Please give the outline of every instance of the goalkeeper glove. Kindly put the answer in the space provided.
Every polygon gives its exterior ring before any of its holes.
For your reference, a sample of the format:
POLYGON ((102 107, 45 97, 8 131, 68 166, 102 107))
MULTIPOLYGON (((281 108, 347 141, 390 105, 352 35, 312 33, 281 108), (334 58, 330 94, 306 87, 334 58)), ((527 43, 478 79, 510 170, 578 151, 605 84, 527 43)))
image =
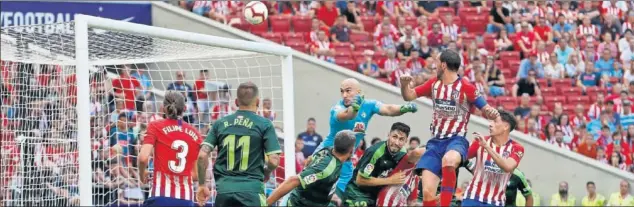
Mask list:
POLYGON ((404 114, 409 112, 413 113, 417 112, 417 105, 413 103, 410 102, 400 106, 400 112, 404 114))
POLYGON ((357 94, 354 98, 351 105, 353 108, 354 112, 356 112, 360 109, 362 104, 363 104, 364 100, 364 96, 359 94, 357 94))

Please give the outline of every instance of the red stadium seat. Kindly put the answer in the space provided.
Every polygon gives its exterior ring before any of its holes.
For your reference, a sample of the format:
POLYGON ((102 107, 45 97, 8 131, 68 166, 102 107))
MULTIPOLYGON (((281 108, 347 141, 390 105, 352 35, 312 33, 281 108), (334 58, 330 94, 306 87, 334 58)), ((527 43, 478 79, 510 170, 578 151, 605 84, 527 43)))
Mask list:
POLYGON ((572 79, 555 79, 553 80, 552 81, 552 86, 557 88, 572 87, 573 81, 572 79))
POLYGON ((498 102, 496 98, 494 97, 489 96, 488 98, 487 96, 487 100, 486 98, 488 104, 492 106, 497 106, 498 104, 498 102))
POLYGON ((477 38, 476 35, 468 33, 465 33, 461 35, 462 37, 462 41, 463 39, 462 43, 464 47, 468 46, 471 42, 476 41, 477 38))
POLYGON ((435 9, 437 10, 435 11, 437 11, 439 15, 438 15, 439 17, 444 18, 446 14, 448 14, 455 15, 456 13, 454 9, 455 8, 447 7, 439 7, 435 9))
POLYGON ((472 33, 477 35, 481 35, 485 33, 487 24, 488 24, 488 20, 485 16, 479 15, 473 15, 469 16, 466 16, 466 20, 463 20, 463 24, 466 29, 469 33, 472 33))
POLYGON ((598 87, 587 87, 586 90, 586 94, 594 101, 598 93, 602 93, 605 94, 606 92, 606 91, 598 87))
POLYGON ((484 34, 483 38, 483 42, 486 50, 487 49, 489 51, 494 51, 496 50, 495 46, 494 41, 497 37, 497 34, 484 34))
POLYGON ((505 81, 505 88, 510 89, 514 86, 517 81, 515 78, 511 77, 510 78, 506 78, 505 81))
POLYGON ((548 87, 541 87, 540 90, 541 88, 541 93, 543 97, 556 96, 557 94, 557 90, 556 88, 548 87))
POLYGON ((519 69, 520 64, 521 66, 521 61, 517 60, 509 60, 508 63, 509 64, 508 67, 510 70, 511 72, 512 70, 513 75, 517 75, 516 74, 519 69))
POLYGON ((270 40, 278 44, 282 44, 282 34, 278 33, 269 32, 262 34, 262 37, 266 38, 264 39, 270 40))
POLYGON ((285 45, 294 49, 301 52, 307 52, 306 42, 302 41, 289 40, 285 42, 285 45))
POLYGON ((500 52, 500 60, 504 61, 513 60, 520 60, 520 53, 516 51, 502 51, 504 52, 500 52))
POLYGON ((361 42, 370 42, 371 38, 369 34, 370 33, 364 32, 354 32, 350 33, 350 42, 356 43, 361 42))
POLYGON ((260 33, 260 34, 268 32, 269 24, 269 22, 267 21, 263 21, 261 24, 253 25, 250 26, 250 32, 256 34, 260 33))
POLYGON ((566 104, 566 100, 564 96, 544 96, 544 100, 549 107, 549 108, 553 108, 551 106, 555 104, 555 103, 559 103, 566 104))
POLYGON ((560 94, 564 96, 581 96, 582 94, 582 89, 577 87, 569 86, 563 87, 565 86, 559 87, 560 86, 556 86, 554 87, 560 90, 560 94))
POLYGON ((549 86, 548 81, 549 80, 543 79, 537 79, 537 82, 541 89, 542 88, 547 87, 549 86))
POLYGON ((374 44, 370 42, 357 42, 353 44, 355 45, 355 51, 358 51, 363 52, 365 50, 370 50, 374 51, 374 44))
POLYGON ((503 108, 504 110, 509 111, 513 111, 517 108, 518 104, 516 103, 500 103, 500 104, 503 108))
POLYGON ((341 51, 335 50, 335 60, 342 59, 350 59, 352 58, 351 53, 350 51, 341 51))
POLYGON ((289 16, 281 15, 270 16, 271 31, 274 32, 290 32, 290 28, 291 28, 290 24, 290 20, 291 18, 289 16))
POLYGON ((576 105, 574 104, 566 104, 562 106, 563 108, 564 113, 567 114, 574 114, 574 112, 576 105))
POLYGON ((405 18, 406 24, 407 25, 409 25, 413 27, 411 28, 416 28, 418 25, 418 21, 416 17, 411 17, 409 16, 405 18))
POLYGON ((282 38, 283 36, 284 41, 290 41, 288 40, 297 41, 304 41, 304 35, 300 33, 282 33, 282 38))
POLYGON ((590 104, 590 98, 586 96, 583 96, 574 95, 570 96, 567 96, 567 103, 570 104, 577 105, 575 104, 580 104, 585 105, 590 104))
POLYGON ((297 33, 311 32, 312 20, 311 18, 312 17, 299 15, 300 16, 295 16, 291 17, 291 22, 293 29, 294 32, 297 33))
POLYGON ((375 18, 375 16, 362 16, 361 15, 360 20, 363 26, 365 31, 372 33, 373 33, 377 24, 377 22, 375 18))
POLYGON ((349 58, 339 57, 341 58, 335 58, 335 63, 338 65, 351 70, 356 71, 356 65, 353 59, 349 58))
POLYGON ((346 52, 350 53, 351 51, 351 44, 346 42, 341 42, 337 43, 333 43, 332 42, 333 46, 337 52, 346 52))
POLYGON ((500 105, 506 104, 510 103, 517 104, 518 102, 517 98, 509 96, 499 96, 501 97, 497 97, 497 99, 500 105))

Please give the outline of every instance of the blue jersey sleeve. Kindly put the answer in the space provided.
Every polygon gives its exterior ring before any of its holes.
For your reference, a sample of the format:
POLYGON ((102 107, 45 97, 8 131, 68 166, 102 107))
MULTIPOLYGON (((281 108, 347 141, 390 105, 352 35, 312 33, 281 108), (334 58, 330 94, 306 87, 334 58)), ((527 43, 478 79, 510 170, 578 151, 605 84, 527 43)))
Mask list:
POLYGON ((372 114, 378 114, 383 104, 382 102, 375 100, 367 100, 366 98, 366 104, 364 104, 364 106, 371 107, 371 110, 370 110, 372 114))
POLYGON ((339 120, 337 120, 337 113, 341 110, 345 109, 345 106, 342 105, 338 103, 331 108, 330 113, 330 125, 335 124, 339 122, 339 120))

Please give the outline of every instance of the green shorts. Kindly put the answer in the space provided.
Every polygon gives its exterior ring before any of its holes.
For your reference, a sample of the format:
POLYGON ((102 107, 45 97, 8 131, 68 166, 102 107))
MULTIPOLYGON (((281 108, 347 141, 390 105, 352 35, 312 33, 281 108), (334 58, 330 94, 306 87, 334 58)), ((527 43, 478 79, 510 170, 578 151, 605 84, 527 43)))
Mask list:
POLYGON ((342 198, 343 205, 347 207, 371 207, 376 205, 376 200, 367 196, 364 193, 353 190, 349 188, 347 188, 345 193, 344 198, 342 198))
POLYGON ((225 193, 217 194, 214 206, 267 206, 266 200, 266 196, 264 194, 247 192, 236 192, 234 193, 225 193))

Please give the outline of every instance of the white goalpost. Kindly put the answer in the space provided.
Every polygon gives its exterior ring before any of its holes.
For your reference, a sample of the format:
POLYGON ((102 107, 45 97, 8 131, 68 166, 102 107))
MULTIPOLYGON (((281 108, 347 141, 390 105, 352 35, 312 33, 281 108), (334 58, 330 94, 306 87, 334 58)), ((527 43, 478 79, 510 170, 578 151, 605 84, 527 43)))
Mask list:
MULTIPOLYGON (((163 116, 159 109, 165 90, 178 90, 187 96, 187 110, 183 120, 197 126, 205 136, 212 122, 236 110, 234 102, 236 88, 241 82, 251 81, 259 86, 261 100, 259 114, 272 120, 278 130, 285 157, 283 171, 286 178, 295 174, 295 146, 292 50, 283 46, 226 38, 76 14, 73 22, 45 25, 7 27, 1 28, 0 37, 1 43, 0 60, 2 69, 0 97, 2 104, 0 141, 2 148, 0 163, 0 206, 58 206, 62 205, 83 206, 122 204, 137 205, 147 198, 147 191, 152 186, 140 184, 136 158, 147 123, 163 116)), ((275 178, 271 177, 271 188, 275 187, 275 178)))

